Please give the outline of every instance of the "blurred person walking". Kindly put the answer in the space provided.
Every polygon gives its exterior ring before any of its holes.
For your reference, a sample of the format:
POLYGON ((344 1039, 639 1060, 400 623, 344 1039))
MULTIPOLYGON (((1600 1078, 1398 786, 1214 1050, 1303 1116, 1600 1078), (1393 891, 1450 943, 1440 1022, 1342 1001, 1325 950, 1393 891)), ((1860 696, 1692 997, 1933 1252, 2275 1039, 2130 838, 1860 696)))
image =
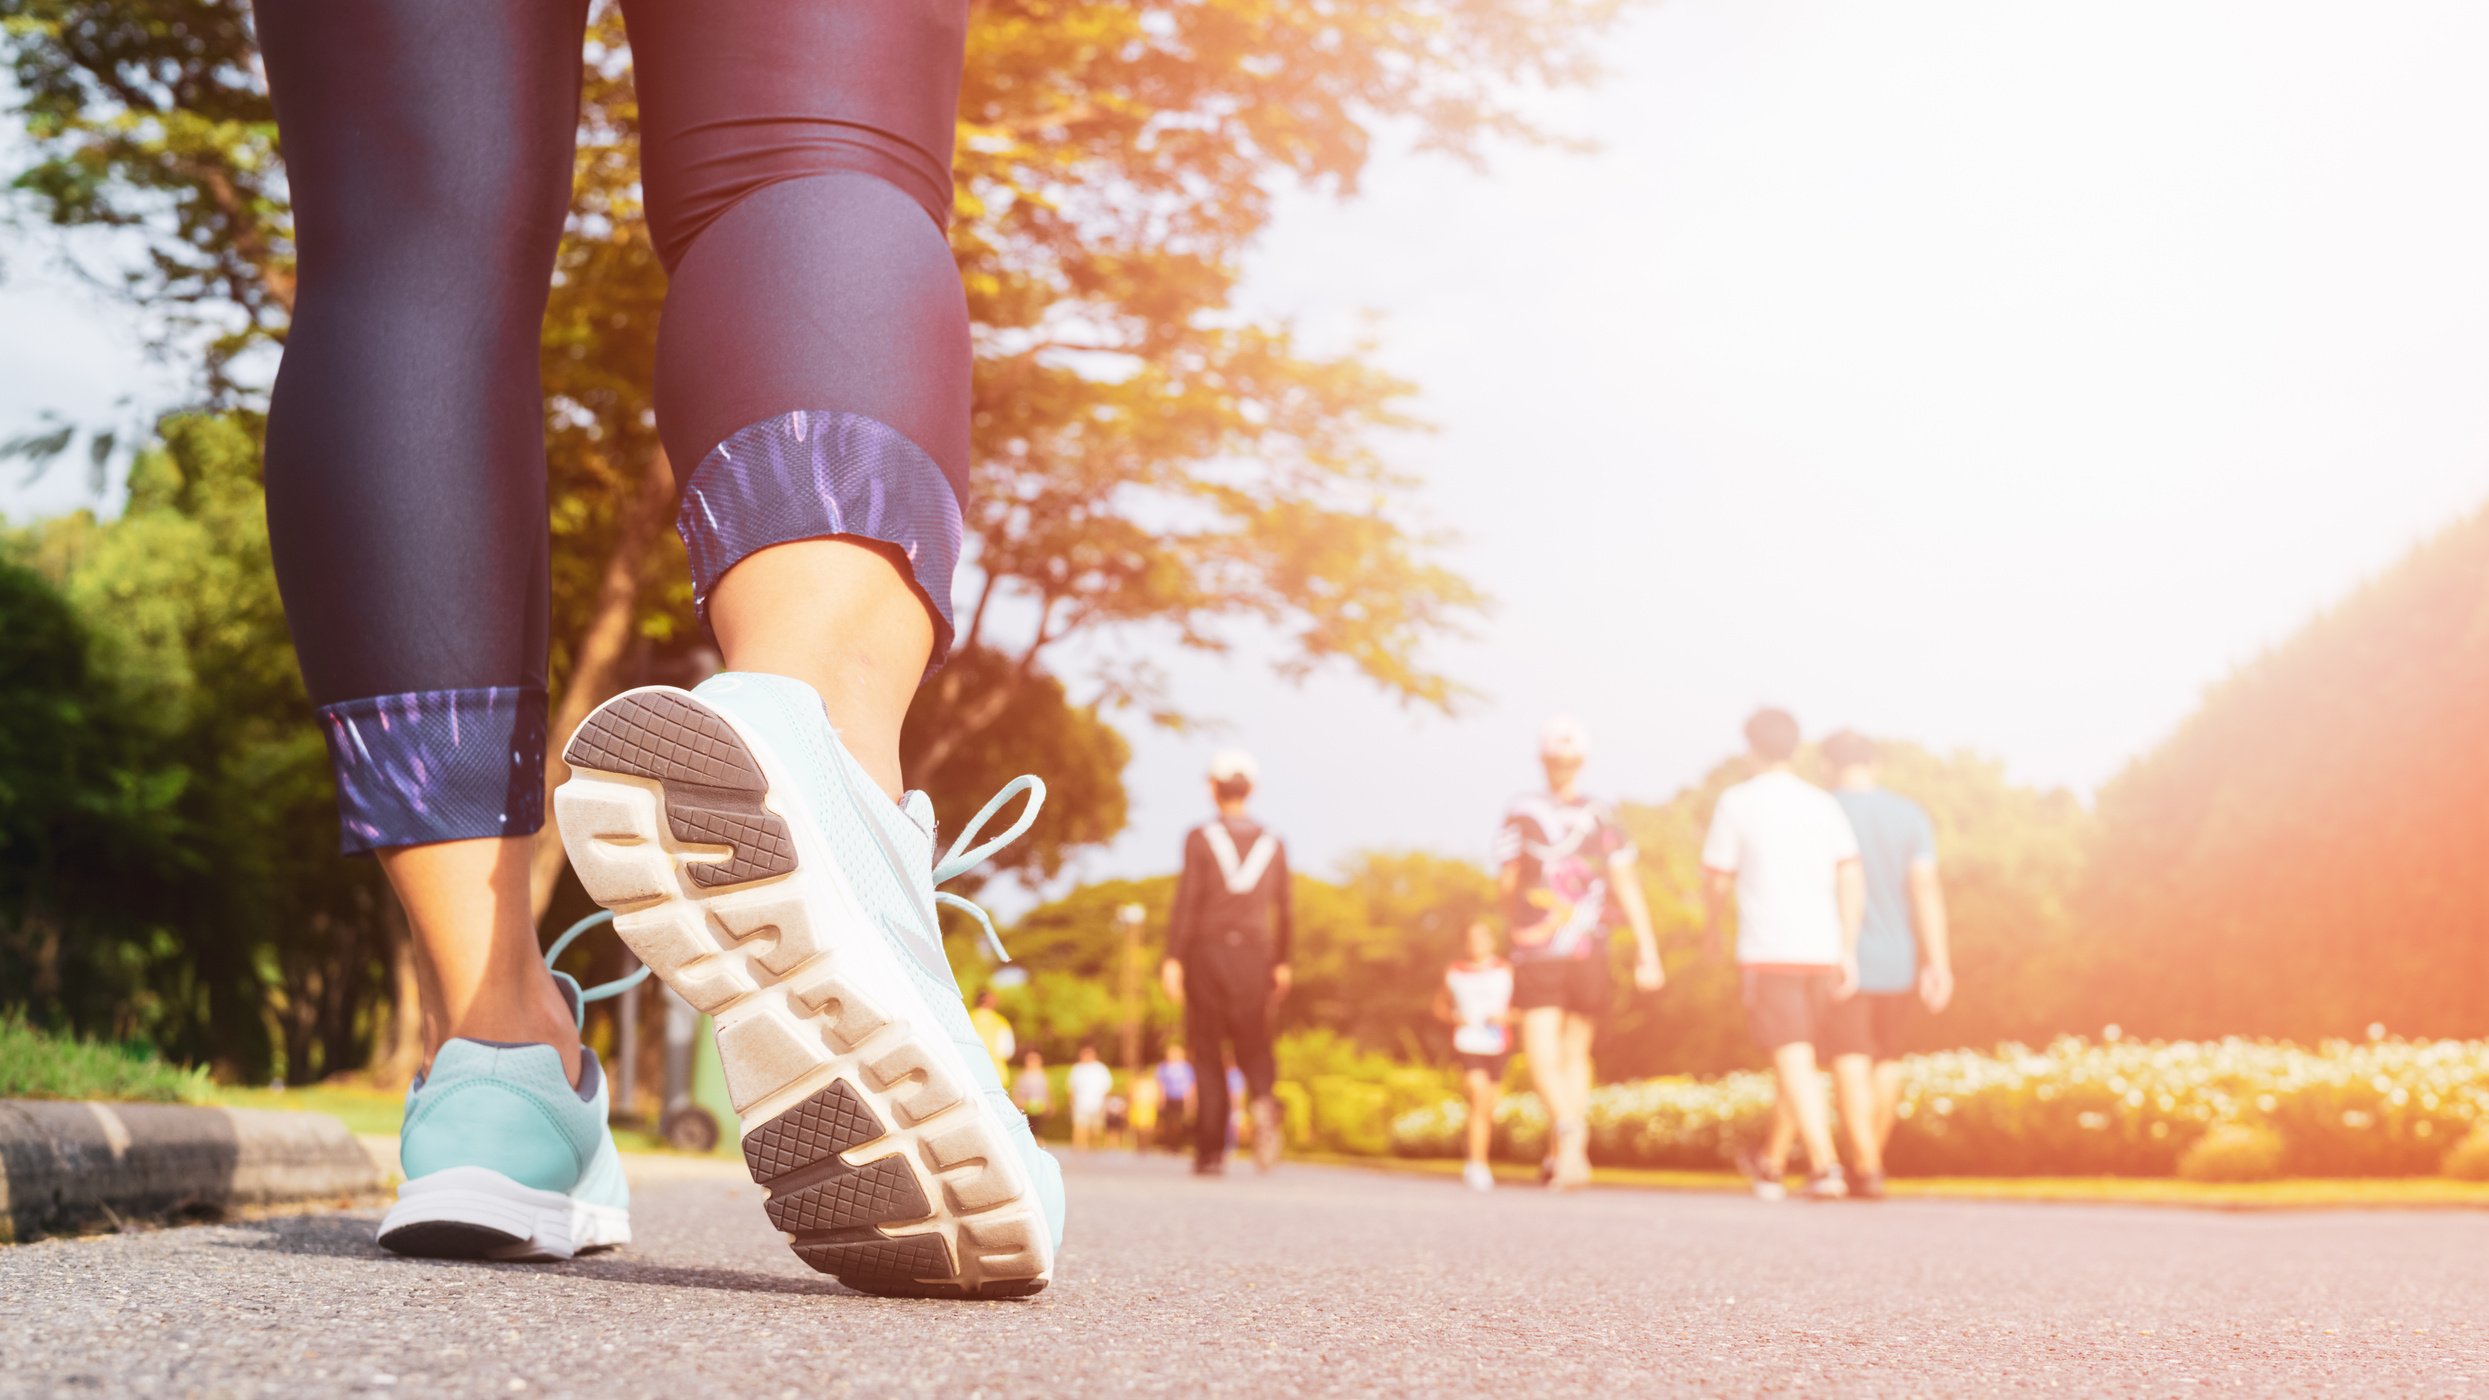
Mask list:
POLYGON ((1014 1101, 1026 1116, 1033 1132, 1052 1108, 1051 1089, 1042 1054, 1033 1048, 1025 1054, 1014 1088, 1014 1101))
POLYGON ((996 993, 990 988, 980 992, 969 1017, 985 1050, 996 1066, 998 1081, 1007 1080, 1011 1073, 1010 1065, 1018 1057, 1016 1034, 1008 1018, 1000 1011, 996 993))
POLYGON ((1070 1102, 1073 1147, 1077 1150, 1087 1151, 1106 1142, 1110 1128, 1108 1117, 1114 1072, 1100 1059, 1094 1043, 1083 1043, 1079 1050, 1078 1058, 1067 1074, 1067 1094, 1070 1102))
MULTIPOLYGON (((553 797, 572 868, 656 976, 717 1019, 720 1056, 761 1182, 771 1217, 815 1221, 791 1245, 806 1263, 868 1292, 1023 1297, 1049 1281, 1064 1219, 1058 1166, 1000 1104, 1002 1086, 967 1020, 936 918, 941 882, 972 871, 1033 821, 1043 788, 1017 779, 940 852, 931 801, 902 782, 899 737, 916 691, 950 652, 971 443, 971 329, 947 226, 968 6, 961 0, 800 5, 758 0, 625 0, 646 223, 668 280, 655 350, 657 431, 674 474, 694 612, 728 667, 692 692, 653 686, 608 699, 568 739, 570 778, 553 797), (916 1165, 917 1119, 962 1159, 994 1163, 970 1193, 916 1165), (876 1189, 834 1197, 808 1173, 882 1140, 876 1189), (874 1024, 873 1062, 921 1067, 899 1100, 881 1093, 841 1019, 874 1024), (838 995, 776 992, 781 975, 835 950, 838 995), (1029 801, 1001 838, 976 840, 1007 797, 1029 801), (767 919, 775 954, 729 945, 767 919), (890 1201, 932 1203, 888 1233, 890 1201)), ((251 17, 279 127, 296 256, 293 319, 267 413, 264 472, 269 546, 302 676, 334 766, 344 850, 375 855, 408 917, 426 1061, 406 1100, 402 1184, 377 1238, 399 1254, 553 1259, 628 1241, 627 1189, 615 1157, 601 1067, 579 1041, 586 992, 545 966, 530 897, 531 842, 545 819, 549 592, 541 330, 572 193, 588 4, 447 0, 254 0, 251 17)))
POLYGON ((1613 1009, 1615 990, 1609 947, 1611 931, 1620 923, 1630 927, 1636 944, 1635 986, 1649 992, 1664 986, 1664 973, 1636 870, 1637 852, 1607 806, 1581 794, 1578 784, 1590 745, 1579 723, 1560 717, 1543 730, 1539 752, 1548 790, 1514 802, 1499 827, 1494 848, 1499 896, 1511 927, 1514 1008, 1519 1012, 1523 1048, 1552 1129, 1546 1180, 1556 1189, 1572 1189, 1589 1181, 1587 1118, 1596 1027, 1613 1009))
POLYGON ((1468 1105, 1466 1161, 1463 1174, 1465 1184, 1479 1192, 1491 1191, 1496 1185, 1489 1159, 1497 1097, 1510 1055, 1514 968, 1497 954, 1495 930, 1485 919, 1477 919, 1465 931, 1464 957, 1448 966, 1437 992, 1433 1014, 1450 1027, 1456 1065, 1462 1074, 1468 1105))
POLYGON ((1291 880, 1283 841, 1248 815, 1247 804, 1255 788, 1256 766, 1250 755, 1231 749, 1215 756, 1206 775, 1217 815, 1186 835, 1162 972, 1165 990, 1185 1011, 1187 1040, 1201 1068, 1194 1122, 1195 1171, 1206 1176, 1222 1173, 1228 1144, 1229 1078, 1222 1068, 1231 1053, 1254 1121, 1255 1164, 1265 1172, 1276 1164, 1280 1143, 1279 1112, 1272 1094, 1275 1076, 1270 1027, 1272 1011, 1289 990, 1293 916, 1291 880))
POLYGON ((1746 721, 1745 736, 1759 773, 1720 795, 1702 850, 1707 931, 1714 950, 1722 950, 1732 901, 1737 921, 1736 953, 1749 1032, 1757 1046, 1772 1055, 1777 1091, 1773 1125, 1763 1151, 1744 1161, 1759 1196, 1780 1199, 1793 1134, 1805 1144, 1810 1170, 1807 1195, 1818 1200, 1849 1194, 1832 1137, 1817 1067, 1819 1047, 1833 1055, 1843 1119, 1863 1181, 1881 1182, 1881 1162, 1873 1127, 1873 1094, 1866 1055, 1836 1037, 1841 1011, 1858 989, 1857 945, 1865 901, 1858 840, 1839 802, 1793 772, 1801 731, 1792 715, 1767 707, 1746 721))
POLYGON ((1197 1076, 1184 1045, 1169 1044, 1153 1074, 1157 1103, 1158 1145, 1170 1151, 1184 1151, 1190 1143, 1189 1131, 1196 1104, 1197 1076))
MULTIPOLYGON (((1874 1129, 1879 1156, 1889 1146, 1901 1093, 1900 1049, 1914 1001, 1937 1015, 1950 1004, 1954 990, 1946 909, 1931 820, 1919 804, 1878 784, 1876 743, 1854 730, 1843 730, 1826 739, 1821 748, 1834 776, 1833 795, 1847 815, 1858 840, 1865 890, 1865 910, 1858 941, 1859 992, 1837 1013, 1836 1055, 1853 1048, 1871 1057, 1875 1096, 1874 1129)), ((1861 1179, 1860 1195, 1881 1195, 1881 1179, 1861 1179)))

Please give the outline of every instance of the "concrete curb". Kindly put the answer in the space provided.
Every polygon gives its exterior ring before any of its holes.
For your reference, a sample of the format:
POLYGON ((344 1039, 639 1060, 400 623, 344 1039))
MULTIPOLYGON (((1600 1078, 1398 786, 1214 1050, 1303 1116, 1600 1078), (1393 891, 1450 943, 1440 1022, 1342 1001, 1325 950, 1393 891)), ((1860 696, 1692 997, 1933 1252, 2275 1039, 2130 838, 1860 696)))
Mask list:
POLYGON ((0 1100, 0 1243, 124 1222, 362 1196, 378 1191, 385 1180, 375 1160, 336 1118, 311 1113, 182 1105, 0 1100))

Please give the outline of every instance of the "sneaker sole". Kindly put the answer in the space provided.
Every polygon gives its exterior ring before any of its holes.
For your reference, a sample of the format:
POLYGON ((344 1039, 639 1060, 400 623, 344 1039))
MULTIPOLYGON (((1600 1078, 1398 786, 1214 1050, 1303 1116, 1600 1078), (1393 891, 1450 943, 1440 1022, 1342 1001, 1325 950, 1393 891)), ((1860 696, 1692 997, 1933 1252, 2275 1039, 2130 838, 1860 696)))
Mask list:
POLYGON ((863 916, 772 754, 690 693, 662 687, 628 691, 592 711, 564 751, 573 776, 556 791, 556 814, 571 863, 591 897, 615 913, 615 931, 669 988, 712 1017, 730 1099, 745 1125, 743 1152, 771 1220, 806 1264, 860 1291, 887 1296, 1003 1298, 1036 1294, 1051 1280, 1052 1234, 1012 1143, 879 929, 863 916))
POLYGON ((485 1167, 465 1166, 444 1169, 403 1183, 375 1238, 381 1247, 406 1256, 507 1261, 561 1261, 586 1252, 630 1243, 627 1211, 578 1201, 562 1193, 528 1187, 485 1167))

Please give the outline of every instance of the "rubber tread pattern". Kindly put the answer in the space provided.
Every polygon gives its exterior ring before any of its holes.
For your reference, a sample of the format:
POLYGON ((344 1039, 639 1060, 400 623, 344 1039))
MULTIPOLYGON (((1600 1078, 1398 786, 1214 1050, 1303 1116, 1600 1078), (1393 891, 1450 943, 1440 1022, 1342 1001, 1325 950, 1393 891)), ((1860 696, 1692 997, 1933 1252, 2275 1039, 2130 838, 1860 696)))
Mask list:
POLYGON ((842 1282, 865 1292, 889 1292, 904 1296, 954 1296, 967 1291, 957 1286, 928 1285, 922 1280, 947 1278, 956 1273, 947 1244, 938 1232, 865 1241, 795 1244, 795 1253, 817 1271, 833 1274, 842 1282))
POLYGON ((838 1080, 789 1111, 758 1126, 744 1137, 744 1152, 752 1177, 763 1183, 884 1136, 884 1130, 854 1087, 838 1080))
POLYGON ((694 863, 687 868, 694 882, 704 887, 734 884, 790 873, 797 866, 793 837, 783 820, 763 803, 767 783, 757 763, 725 720, 684 695, 659 691, 626 695, 594 711, 564 750, 570 766, 652 779, 661 784, 669 825, 678 841, 729 847, 726 861, 694 863))
POLYGON ((842 1170, 824 1180, 783 1195, 774 1192, 765 1207, 770 1218, 779 1229, 795 1235, 926 1219, 933 1213, 921 1186, 903 1158, 894 1154, 851 1170, 842 1170))

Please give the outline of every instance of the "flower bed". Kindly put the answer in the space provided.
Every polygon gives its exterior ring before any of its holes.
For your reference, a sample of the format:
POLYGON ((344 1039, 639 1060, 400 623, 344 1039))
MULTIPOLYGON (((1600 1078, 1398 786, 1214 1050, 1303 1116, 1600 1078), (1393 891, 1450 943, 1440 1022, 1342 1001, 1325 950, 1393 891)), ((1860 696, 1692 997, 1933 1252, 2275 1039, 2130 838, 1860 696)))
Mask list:
MULTIPOLYGON (((2305 1047, 2257 1041, 2139 1042, 2066 1038, 2038 1050, 2008 1045, 1994 1053, 1950 1052, 1905 1058, 1903 1099, 1887 1165, 1898 1175, 2170 1175, 2182 1154, 2213 1127, 2232 1124, 2271 1130, 2283 1143, 2278 1170, 2294 1177, 2433 1174, 2476 1124, 2489 1125, 2489 1042, 2376 1039, 2305 1047)), ((1747 1071, 1707 1081, 1665 1078, 1607 1085, 1594 1092, 1590 1121, 1594 1159, 1609 1165, 1709 1169, 1726 1162, 1735 1143, 1761 1138, 1773 1104, 1769 1075, 1747 1071)), ((1390 1151, 1416 1157, 1459 1155, 1466 1114, 1461 1102, 1448 1098, 1401 1113, 1389 1126, 1390 1151)), ((1546 1118, 1533 1095, 1508 1097, 1497 1110, 1497 1155, 1528 1162, 1543 1152, 1546 1118)))

